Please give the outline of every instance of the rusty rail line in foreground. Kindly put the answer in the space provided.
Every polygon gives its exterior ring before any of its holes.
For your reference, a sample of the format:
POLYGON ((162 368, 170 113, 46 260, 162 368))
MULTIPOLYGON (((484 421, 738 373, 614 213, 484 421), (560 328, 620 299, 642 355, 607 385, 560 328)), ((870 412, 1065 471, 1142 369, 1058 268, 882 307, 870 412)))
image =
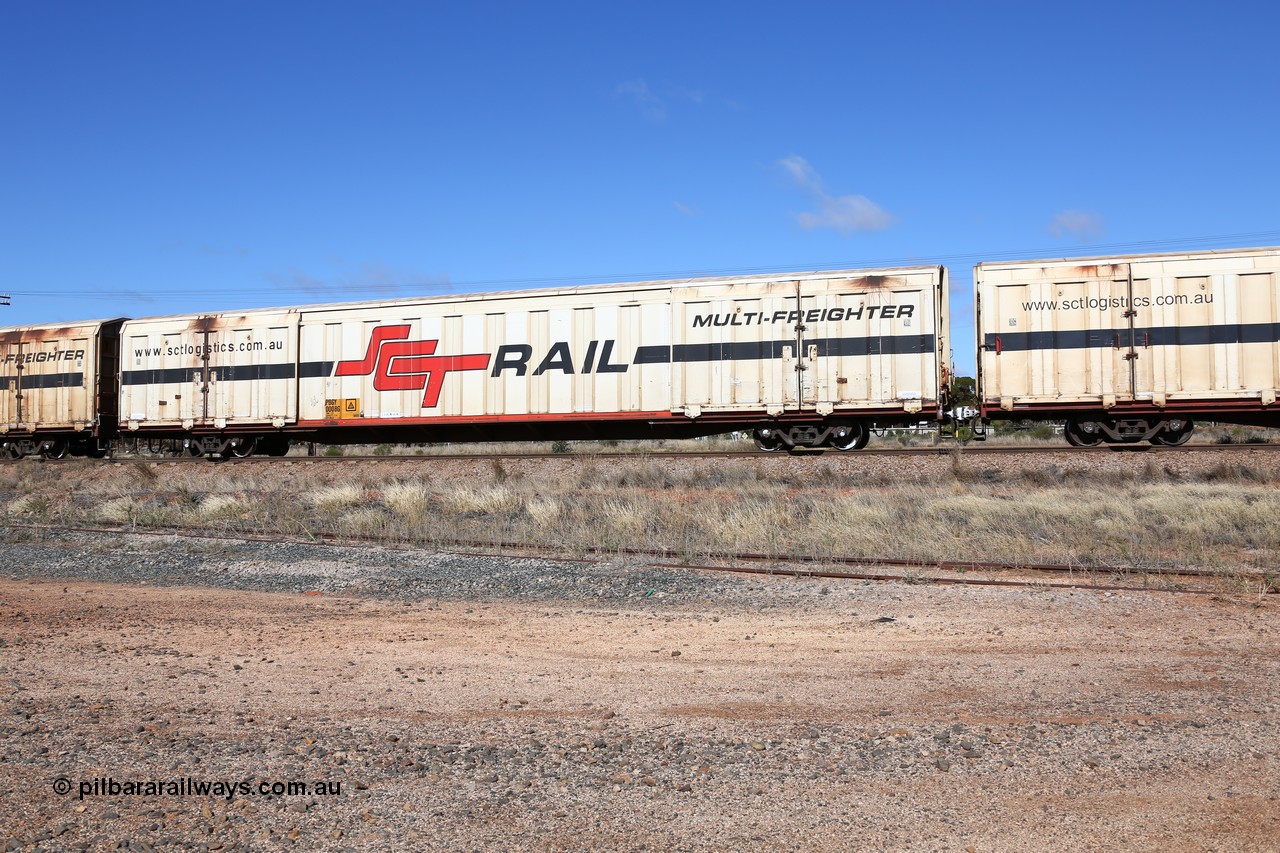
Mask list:
MULTIPOLYGON (((652 562, 655 568, 724 572, 782 577, 857 580, 927 585, 960 585, 1044 589, 1069 589, 1217 595, 1221 590, 1142 584, 1120 584, 1099 579, 1123 577, 1236 581, 1258 584, 1255 593, 1266 595, 1280 594, 1280 571, 1261 571, 1226 574, 1203 569, 1120 566, 1104 566, 856 557, 776 556, 748 553, 715 555, 722 565, 685 562, 652 562), (1016 573, 1070 577, 1067 582, 968 576, 968 571, 993 574, 1016 573), (828 566, 875 567, 898 571, 856 571, 828 566), (918 574, 925 570, 954 572, 946 576, 918 574)), ((376 537, 317 535, 290 536, 264 531, 229 532, 195 531, 172 528, 135 528, 120 526, 72 527, 5 522, 1 527, 59 533, 160 536, 219 541, 247 541, 268 544, 294 544, 348 547, 370 544, 393 550, 438 547, 427 543, 389 542, 376 537)), ((617 548, 584 550, 589 557, 576 556, 554 548, 523 543, 455 540, 445 543, 460 554, 503 558, 530 557, 585 563, 621 555, 669 560, 681 555, 668 549, 617 548)))
MULTIPOLYGON (((375 455, 371 454, 332 456, 325 455, 255 456, 235 458, 118 454, 105 457, 102 462, 120 464, 139 462, 163 464, 188 464, 214 462, 237 465, 385 462, 422 463, 436 461, 592 460, 697 459, 769 459, 830 457, 855 459, 860 457, 901 456, 947 456, 956 454, 980 456, 1067 454, 1149 453, 1160 455, 1221 451, 1234 452, 1247 451, 1280 452, 1280 444, 1190 444, 1179 446, 1154 446, 1145 444, 1098 446, 1093 447, 953 444, 927 447, 871 447, 847 453, 823 448, 800 450, 794 453, 770 452, 755 450, 680 450, 539 452, 519 453, 506 452, 488 453, 479 452, 375 455)), ((29 457, 43 464, 75 464, 79 459, 51 460, 29 457)), ((0 457, 0 464, 22 461, 0 457)))

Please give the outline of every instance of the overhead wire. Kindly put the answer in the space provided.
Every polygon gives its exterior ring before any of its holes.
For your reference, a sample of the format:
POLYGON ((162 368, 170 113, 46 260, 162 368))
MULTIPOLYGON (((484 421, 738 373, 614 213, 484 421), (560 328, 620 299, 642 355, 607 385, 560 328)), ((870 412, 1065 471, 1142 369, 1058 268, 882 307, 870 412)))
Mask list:
MULTIPOLYGON (((795 264, 686 269, 642 272, 451 280, 437 283, 413 282, 391 286, 384 283, 363 287, 357 284, 331 285, 321 288, 275 283, 269 286, 217 287, 216 295, 261 295, 285 292, 303 294, 317 300, 349 298, 350 294, 358 292, 395 298, 428 293, 438 294, 465 293, 479 288, 496 287, 515 289, 537 285, 568 285, 588 283, 618 283, 630 281, 677 280, 803 270, 848 269, 1040 258, 1059 258, 1080 255, 1102 255, 1145 250, 1162 251, 1177 249, 1192 251, 1280 242, 1280 230, 1260 231, 1166 239, 1070 245, 1039 248, 849 259, 831 262, 806 262, 795 264)), ((8 296, 48 296, 52 291, 63 297, 91 300, 129 301, 136 304, 174 297, 173 291, 158 289, 109 290, 98 288, 73 290, 8 290, 8 296)))

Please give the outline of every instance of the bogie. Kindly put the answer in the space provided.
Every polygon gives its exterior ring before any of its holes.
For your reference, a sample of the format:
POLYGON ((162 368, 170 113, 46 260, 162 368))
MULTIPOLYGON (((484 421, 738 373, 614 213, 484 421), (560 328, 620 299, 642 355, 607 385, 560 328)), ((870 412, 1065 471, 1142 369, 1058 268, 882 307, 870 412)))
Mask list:
POLYGON ((1071 446, 1095 446, 1103 442, 1114 445, 1131 445, 1146 441, 1153 445, 1168 446, 1180 446, 1188 441, 1194 429, 1193 421, 1183 419, 1151 420, 1142 418, 1102 419, 1079 418, 1067 421, 1064 428, 1064 437, 1071 446))
POLYGON ((828 447, 843 451, 857 450, 866 446, 870 438, 870 431, 865 424, 857 421, 834 423, 809 423, 784 426, 761 426, 754 430, 753 437, 757 447, 765 451, 812 449, 828 447))

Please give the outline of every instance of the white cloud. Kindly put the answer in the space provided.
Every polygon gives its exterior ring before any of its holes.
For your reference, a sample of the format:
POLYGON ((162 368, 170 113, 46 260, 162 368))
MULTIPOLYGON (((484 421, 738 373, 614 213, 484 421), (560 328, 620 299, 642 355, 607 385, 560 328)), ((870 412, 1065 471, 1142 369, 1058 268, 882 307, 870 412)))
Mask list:
POLYGON ((806 194, 816 206, 816 210, 792 214, 800 226, 807 230, 830 228, 840 233, 848 233, 885 230, 896 221, 896 217, 867 197, 859 194, 835 196, 827 192, 820 177, 804 157, 793 155, 779 161, 779 165, 786 171, 797 188, 806 194))
POLYGON ((1098 237, 1102 235, 1104 231, 1102 216, 1096 212, 1068 209, 1057 214, 1047 227, 1050 233, 1057 238, 1067 236, 1089 238, 1098 237))
POLYGON ((707 98, 706 92, 699 90, 695 90, 681 87, 676 90, 677 96, 696 105, 703 105, 707 98))
POLYGON ((665 103, 652 92, 644 79, 639 78, 621 83, 615 89, 615 97, 629 98, 637 107, 646 119, 659 122, 664 121, 667 116, 667 109, 665 103))
POLYGON ((685 204, 677 200, 672 202, 675 208, 682 214, 686 216, 693 217, 701 216, 703 211, 695 206, 685 204))

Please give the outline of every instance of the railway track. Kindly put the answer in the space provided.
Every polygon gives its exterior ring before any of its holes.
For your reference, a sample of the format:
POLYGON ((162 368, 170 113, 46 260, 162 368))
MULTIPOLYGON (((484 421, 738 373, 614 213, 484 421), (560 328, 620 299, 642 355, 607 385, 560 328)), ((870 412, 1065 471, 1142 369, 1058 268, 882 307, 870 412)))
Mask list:
MULTIPOLYGON (((494 453, 472 452, 413 455, 293 455, 281 457, 255 456, 240 458, 173 456, 124 453, 108 456, 102 462, 123 463, 142 461, 159 464, 186 464, 214 462, 238 465, 380 462, 421 462, 467 460, 509 460, 636 459, 670 458, 685 459, 750 459, 895 457, 943 457, 957 454, 980 457, 1062 454, 1073 456, 1125 453, 1165 455, 1199 454, 1212 451, 1280 453, 1280 444, 1191 444, 1180 446, 1127 445, 1092 447, 1072 447, 1064 445, 1026 446, 995 446, 967 444, 930 447, 886 448, 869 448, 847 453, 824 449, 800 451, 792 454, 754 450, 732 451, 622 451, 558 453, 541 452, 519 453, 494 453)), ((77 461, 69 458, 61 460, 38 460, 47 465, 77 461)), ((23 460, 3 459, 0 464, 18 462, 23 460)))
MULTIPOLYGON (((776 556, 754 553, 714 554, 715 562, 695 563, 668 549, 625 548, 595 549, 570 553, 551 547, 512 542, 454 540, 445 544, 458 553, 494 557, 533 557, 570 562, 596 562, 621 555, 649 559, 654 567, 662 568, 802 578, 814 578, 938 585, 957 585, 1044 589, 1071 589, 1217 595, 1225 590, 1186 586, 1184 582, 1228 581, 1247 584, 1251 593, 1262 595, 1280 594, 1280 572, 1262 571, 1225 574, 1204 569, 1124 566, 1096 566, 961 560, 922 560, 887 557, 829 556, 776 556)), ((266 531, 250 531, 227 533, 171 528, 138 528, 122 526, 60 526, 6 522, 3 527, 51 533, 172 537, 210 541, 278 543, 347 547, 370 545, 392 549, 441 548, 440 543, 391 542, 375 537, 317 535, 287 536, 266 531)))

